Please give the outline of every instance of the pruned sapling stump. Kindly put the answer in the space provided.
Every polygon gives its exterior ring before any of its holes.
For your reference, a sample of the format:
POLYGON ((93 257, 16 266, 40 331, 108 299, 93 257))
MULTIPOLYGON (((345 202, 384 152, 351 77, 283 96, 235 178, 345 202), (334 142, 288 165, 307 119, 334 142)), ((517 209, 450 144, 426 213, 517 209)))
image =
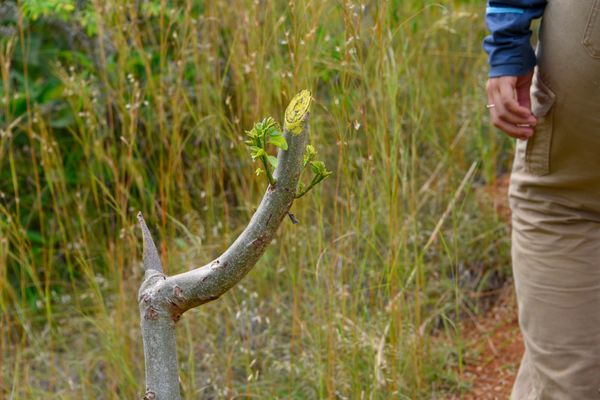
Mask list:
POLYGON ((278 126, 270 117, 257 124, 248 134, 253 159, 262 161, 265 171, 258 169, 256 173, 265 172, 270 183, 259 206, 245 229, 229 248, 221 255, 202 267, 172 276, 165 276, 158 252, 141 213, 137 216, 143 233, 143 262, 145 273, 139 292, 139 302, 145 361, 146 387, 144 399, 175 400, 180 398, 175 332, 175 324, 187 310, 217 299, 243 278, 255 264, 273 238, 277 229, 289 211, 294 199, 300 197, 330 174, 321 162, 313 160, 316 153, 313 147, 308 145, 310 92, 304 90, 293 98, 286 110, 283 134, 279 131, 278 126), (299 181, 302 172, 309 164, 315 176, 306 188, 299 181), (268 142, 279 147, 277 158, 268 155, 266 148, 268 142), (272 165, 276 170, 271 174, 272 165))

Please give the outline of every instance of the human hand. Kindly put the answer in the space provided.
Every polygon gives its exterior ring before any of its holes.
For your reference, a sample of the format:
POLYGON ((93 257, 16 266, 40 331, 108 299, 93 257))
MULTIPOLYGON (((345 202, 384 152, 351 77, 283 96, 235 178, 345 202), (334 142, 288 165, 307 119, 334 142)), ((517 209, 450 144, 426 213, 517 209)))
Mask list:
POLYGON ((488 101, 487 107, 491 113, 493 125, 510 136, 523 140, 528 139, 533 133, 533 127, 537 124, 537 120, 531 111, 530 88, 532 81, 533 73, 533 69, 526 74, 519 76, 507 76, 492 78, 489 79, 486 86, 488 101))

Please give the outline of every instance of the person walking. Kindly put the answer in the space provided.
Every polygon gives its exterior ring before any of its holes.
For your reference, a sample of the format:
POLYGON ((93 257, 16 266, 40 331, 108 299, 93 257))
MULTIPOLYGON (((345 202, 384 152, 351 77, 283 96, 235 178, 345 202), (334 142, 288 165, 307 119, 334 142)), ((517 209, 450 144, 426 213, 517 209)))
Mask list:
POLYGON ((487 2, 486 21, 491 34, 485 38, 483 46, 489 57, 489 78, 487 84, 488 107, 494 127, 517 139, 509 191, 509 200, 512 211, 512 263, 519 314, 519 322, 525 345, 525 351, 511 395, 511 400, 583 400, 600 399, 600 0, 491 0, 487 2), (532 19, 542 17, 537 52, 530 45, 532 19))

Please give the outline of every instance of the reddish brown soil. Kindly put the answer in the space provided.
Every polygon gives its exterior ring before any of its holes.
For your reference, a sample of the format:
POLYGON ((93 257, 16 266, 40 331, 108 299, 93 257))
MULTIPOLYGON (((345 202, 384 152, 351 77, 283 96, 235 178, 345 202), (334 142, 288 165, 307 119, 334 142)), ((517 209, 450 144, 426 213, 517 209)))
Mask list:
MULTIPOLYGON (((523 344, 518 325, 516 301, 513 286, 504 288, 495 306, 488 312, 482 316, 475 316, 465 323, 464 332, 468 348, 464 373, 464 379, 472 384, 471 389, 465 394, 454 397, 454 399, 473 400, 504 400, 509 399, 512 387, 520 362, 523 352, 523 344)), ((510 210, 507 203, 507 194, 510 175, 506 174, 498 178, 494 184, 483 188, 480 194, 486 194, 480 198, 484 201, 491 201, 495 210, 506 223, 510 225, 510 210)))
POLYGON ((467 394, 457 397, 466 400, 505 400, 509 398, 511 390, 523 352, 523 344, 518 325, 516 309, 512 288, 508 288, 507 293, 492 310, 482 317, 468 323, 464 330, 468 348, 464 377, 473 385, 467 394))

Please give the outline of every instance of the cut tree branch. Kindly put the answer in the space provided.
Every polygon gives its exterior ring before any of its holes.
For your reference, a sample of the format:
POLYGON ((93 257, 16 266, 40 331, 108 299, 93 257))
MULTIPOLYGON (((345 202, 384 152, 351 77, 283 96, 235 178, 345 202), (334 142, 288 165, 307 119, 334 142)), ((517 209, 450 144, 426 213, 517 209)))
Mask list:
POLYGON ((299 179, 303 166, 303 157, 309 134, 309 107, 311 99, 309 91, 303 91, 292 99, 285 113, 284 136, 288 144, 288 150, 279 149, 277 167, 274 172, 275 184, 269 185, 259 206, 245 229, 228 249, 221 255, 202 267, 169 277, 164 275, 158 252, 141 213, 137 216, 143 233, 144 251, 143 258, 145 273, 139 292, 139 301, 146 370, 146 391, 144 399, 174 400, 180 399, 175 340, 175 324, 185 311, 218 298, 237 283, 250 271, 272 240, 281 222, 288 213, 295 197, 299 179))

